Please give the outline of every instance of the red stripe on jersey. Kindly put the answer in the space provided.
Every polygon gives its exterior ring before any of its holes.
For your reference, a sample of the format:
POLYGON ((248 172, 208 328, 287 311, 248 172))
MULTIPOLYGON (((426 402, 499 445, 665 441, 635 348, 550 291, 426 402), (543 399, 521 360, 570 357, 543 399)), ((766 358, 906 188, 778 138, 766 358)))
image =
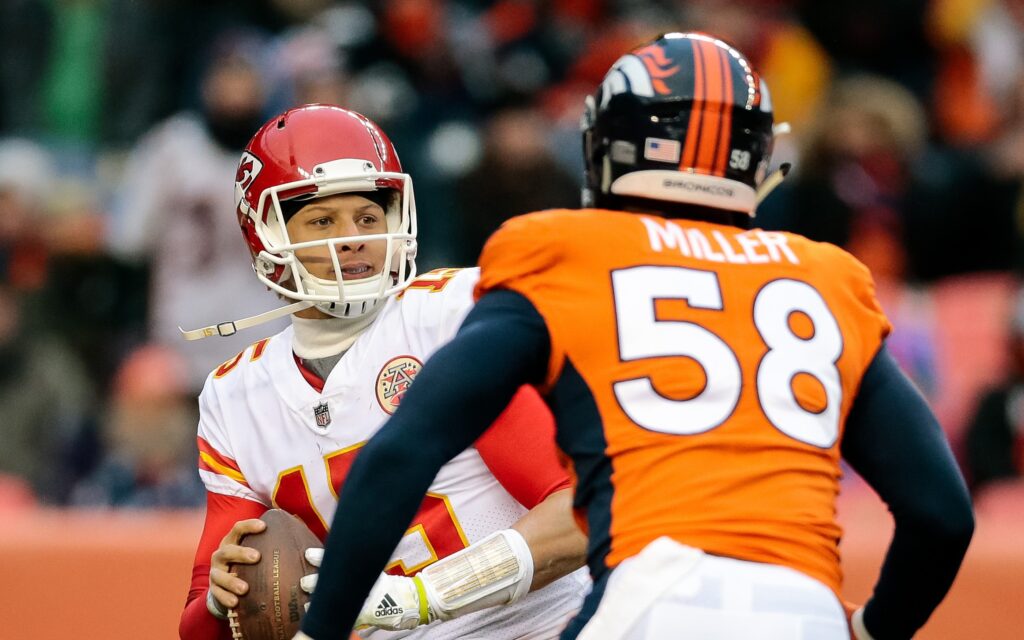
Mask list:
POLYGON ((293 357, 300 373, 310 386, 319 393, 323 392, 325 381, 312 371, 305 367, 301 358, 294 354, 293 357))
POLYGON ((212 457, 215 462, 232 470, 237 472, 241 471, 237 462, 233 459, 220 453, 209 444, 210 443, 200 436, 197 436, 197 444, 200 453, 205 453, 212 457))

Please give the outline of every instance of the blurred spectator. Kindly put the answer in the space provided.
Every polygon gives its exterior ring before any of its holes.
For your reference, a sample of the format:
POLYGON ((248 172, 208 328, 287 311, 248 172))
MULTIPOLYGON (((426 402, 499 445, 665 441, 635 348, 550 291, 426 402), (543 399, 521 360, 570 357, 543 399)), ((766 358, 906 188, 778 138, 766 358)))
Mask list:
POLYGON ((289 30, 282 34, 275 45, 273 80, 276 93, 270 97, 271 111, 285 110, 297 104, 325 103, 343 105, 347 103, 349 94, 348 79, 344 69, 344 57, 330 32, 325 28, 313 25, 289 30))
POLYGON ((921 106, 908 91, 895 83, 876 76, 855 76, 838 81, 810 128, 804 135, 804 145, 795 174, 779 191, 779 196, 768 200, 758 212, 763 224, 796 232, 813 239, 847 247, 855 220, 864 216, 887 220, 900 225, 911 184, 911 164, 922 150, 926 140, 925 115, 921 106))
POLYGON ((242 148, 263 120, 265 89, 260 73, 265 41, 250 33, 229 33, 218 39, 202 82, 202 105, 200 113, 183 112, 160 124, 132 150, 120 190, 110 236, 110 249, 128 258, 151 263, 149 339, 175 345, 187 358, 190 387, 198 390, 208 373, 254 339, 251 335, 239 335, 196 343, 183 343, 178 327, 191 328, 244 317, 267 310, 276 302, 252 276, 250 258, 240 235, 233 193, 223 185, 232 183, 242 148), (221 294, 224 289, 234 292, 228 299, 221 294))
POLYGON ((92 473, 75 486, 70 503, 81 506, 172 507, 190 507, 202 504, 205 497, 204 489, 195 471, 194 425, 197 419, 185 361, 170 348, 148 345, 133 351, 121 365, 114 381, 111 401, 102 422, 102 439, 108 450, 105 458, 92 473))
POLYGON ((145 326, 147 272, 145 267, 117 260, 106 252, 107 217, 95 184, 62 176, 51 181, 43 236, 48 253, 47 278, 45 285, 35 298, 33 319, 38 325, 58 334, 78 353, 99 391, 104 393, 116 367, 125 352, 144 338, 145 326), (74 310, 68 313, 53 313, 54 309, 74 310))
MULTIPOLYGON (((53 156, 39 145, 24 139, 0 140, 0 270, 6 283, 18 292, 18 313, 22 327, 33 336, 50 336, 59 342, 61 349, 72 348, 67 358, 81 362, 97 390, 103 390, 111 368, 106 361, 115 356, 113 337, 142 314, 126 312, 116 304, 137 289, 118 287, 114 277, 120 273, 118 266, 100 255, 104 222, 97 196, 88 184, 70 180, 59 171, 53 156), (106 262, 107 272, 100 278, 92 265, 106 262), (65 309, 74 309, 73 313, 54 313, 65 309), (121 314, 115 319, 107 310, 121 314)), ((85 420, 86 416, 74 416, 73 421, 85 420)))
POLYGON ((940 387, 941 373, 938 369, 937 338, 933 305, 927 292, 906 282, 907 257, 901 238, 901 223, 893 216, 864 216, 853 221, 847 249, 870 269, 875 283, 877 298, 890 321, 896 329, 886 340, 887 348, 902 368, 929 400, 933 400, 940 387))
MULTIPOLYGON (((1015 231, 1014 266, 1018 273, 1024 273, 1024 65, 1021 73, 1011 85, 1005 95, 1004 106, 1004 118, 999 130, 988 148, 989 169, 992 175, 994 191, 1003 196, 1005 213, 1015 231)), ((1024 6, 1021 11, 1024 15, 1024 6)))
POLYGON ((974 492, 979 492, 991 484, 1002 480, 1024 478, 1024 288, 1018 295, 1014 316, 1011 321, 1011 366, 1004 381, 981 396, 969 425, 966 439, 967 475, 974 492))
POLYGON ((494 116, 487 126, 483 155, 479 165, 459 180, 457 189, 459 229, 461 233, 459 264, 475 264, 486 238, 503 222, 516 215, 544 209, 579 207, 580 182, 555 161, 547 145, 548 126, 535 110, 518 107, 508 108, 494 116))
POLYGON ((833 0, 829 2, 814 0, 802 0, 794 3, 800 18, 833 59, 841 74, 869 72, 894 80, 912 92, 918 100, 926 101, 931 94, 936 68, 935 52, 928 31, 929 7, 934 0, 833 0))
POLYGON ((48 193, 56 177, 56 168, 50 155, 39 145, 26 139, 0 139, 0 267, 4 270, 5 280, 17 288, 26 291, 38 290, 46 281, 47 251, 43 236, 48 227, 41 220, 45 213, 48 193))
POLYGON ((70 445, 85 428, 86 417, 91 413, 92 390, 84 374, 82 365, 58 339, 33 333, 23 317, 24 294, 12 288, 0 277, 0 378, 0 437, 4 443, 0 450, 0 475, 7 474, 25 478, 40 499, 49 502, 61 502, 74 475, 74 470, 64 464, 70 445))

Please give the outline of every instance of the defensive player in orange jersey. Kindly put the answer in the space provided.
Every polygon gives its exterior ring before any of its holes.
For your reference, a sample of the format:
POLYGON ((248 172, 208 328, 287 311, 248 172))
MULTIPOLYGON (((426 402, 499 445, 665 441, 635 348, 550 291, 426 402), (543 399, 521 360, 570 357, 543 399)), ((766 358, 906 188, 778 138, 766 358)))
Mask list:
POLYGON ((340 636, 347 628, 438 467, 476 438, 521 383, 540 389, 556 418, 559 446, 571 460, 576 477, 574 503, 580 523, 589 533, 589 566, 595 585, 580 614, 561 638, 825 640, 909 638, 923 625, 953 582, 974 529, 970 499, 939 424, 884 347, 891 328, 876 299, 868 270, 843 250, 797 236, 749 228, 764 178, 773 139, 773 117, 767 87, 740 52, 706 33, 667 34, 619 59, 587 105, 583 120, 586 185, 583 210, 539 212, 512 219, 494 234, 483 251, 477 303, 453 341, 431 358, 399 410, 353 465, 337 513, 375 512, 373 523, 336 517, 304 632, 317 640, 340 636), (839 527, 834 519, 843 457, 866 478, 894 513, 895 532, 873 596, 848 622, 840 599, 839 527), (403 468, 403 484, 376 492, 375 468, 403 468))

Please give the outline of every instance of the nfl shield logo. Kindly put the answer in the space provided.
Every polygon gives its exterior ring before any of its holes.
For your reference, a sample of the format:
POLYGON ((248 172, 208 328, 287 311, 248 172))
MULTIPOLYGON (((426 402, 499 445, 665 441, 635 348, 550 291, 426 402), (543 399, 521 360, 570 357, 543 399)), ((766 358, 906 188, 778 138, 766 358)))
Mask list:
POLYGON ((314 407, 314 413, 317 426, 325 429, 331 422, 331 418, 328 405, 324 402, 322 402, 314 407))

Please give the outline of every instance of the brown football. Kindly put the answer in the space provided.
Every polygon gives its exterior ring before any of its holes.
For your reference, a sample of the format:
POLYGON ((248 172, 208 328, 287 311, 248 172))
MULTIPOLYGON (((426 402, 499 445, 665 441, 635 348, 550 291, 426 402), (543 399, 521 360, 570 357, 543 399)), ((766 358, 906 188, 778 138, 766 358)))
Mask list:
POLYGON ((262 533, 243 536, 240 545, 257 549, 262 556, 258 563, 232 565, 230 569, 249 585, 249 592, 239 598, 239 605, 228 613, 234 640, 290 640, 299 629, 301 620, 310 597, 300 586, 299 581, 303 576, 316 572, 316 568, 305 560, 304 553, 307 548, 323 546, 320 540, 296 517, 280 509, 270 509, 260 518, 268 524, 262 533))

